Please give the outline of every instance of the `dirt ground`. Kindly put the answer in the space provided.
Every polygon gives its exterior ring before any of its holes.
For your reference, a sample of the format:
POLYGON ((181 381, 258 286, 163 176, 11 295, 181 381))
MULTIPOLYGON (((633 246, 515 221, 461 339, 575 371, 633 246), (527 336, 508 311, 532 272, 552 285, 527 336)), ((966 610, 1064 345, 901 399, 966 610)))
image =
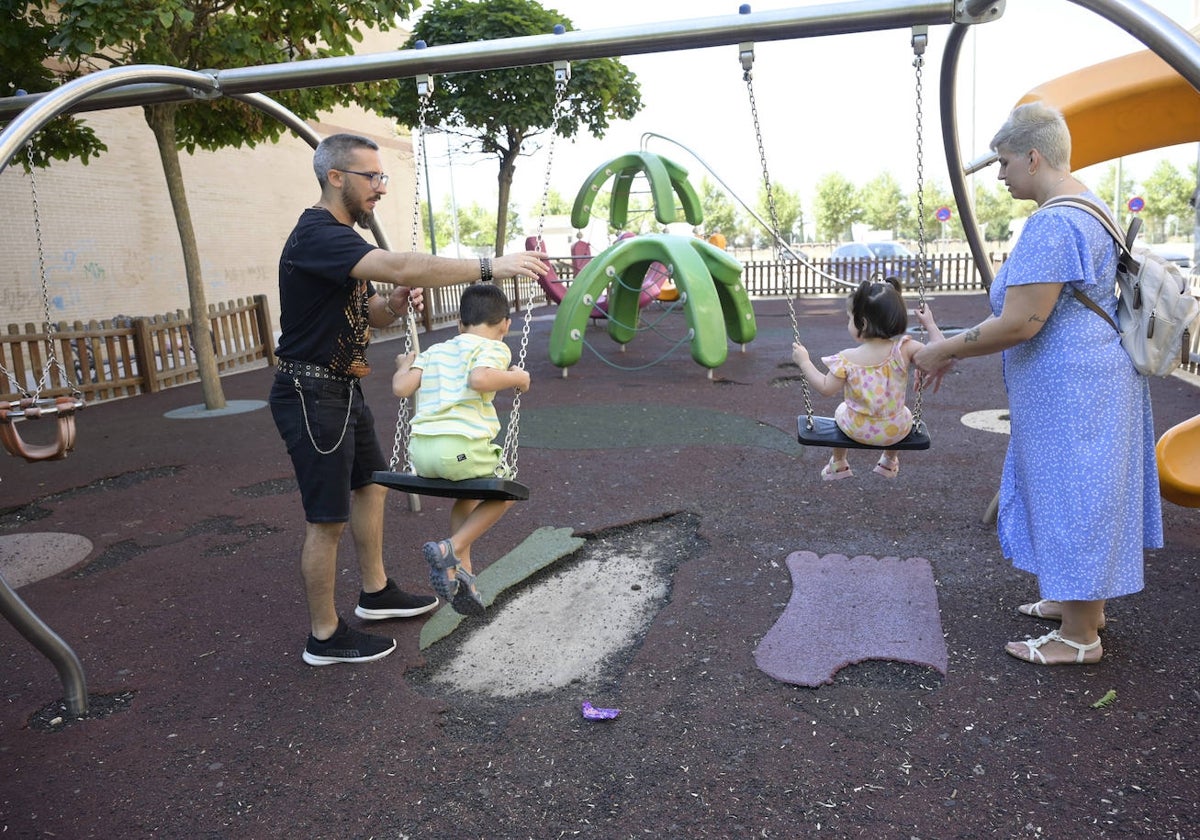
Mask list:
MULTIPOLYGON (((266 409, 207 419, 166 420, 165 413, 201 402, 197 385, 87 408, 80 416, 77 450, 61 463, 0 462, 0 534, 71 533, 95 544, 84 563, 17 591, 78 653, 87 674, 92 713, 82 721, 65 714, 55 669, 7 623, 0 621, 0 838, 793 838, 1200 838, 1200 644, 1194 619, 1200 563, 1200 513, 1164 502, 1166 548, 1147 553, 1145 592, 1110 602, 1101 665, 1039 669, 1004 655, 1003 642, 1043 633, 1051 626, 1016 614, 1015 605, 1036 596, 1033 581, 1004 562, 983 512, 994 495, 1007 437, 962 424, 968 412, 1005 408, 998 358, 969 360, 922 404, 934 446, 905 456, 896 482, 870 474, 867 453, 852 454, 853 481, 820 482, 823 453, 794 443, 801 393, 790 358, 791 324, 783 301, 757 303, 759 338, 708 377, 682 350, 649 367, 676 338, 640 335, 621 355, 597 327, 590 338, 622 371, 587 353, 564 379, 545 357, 550 320, 539 310, 528 345, 533 388, 522 401, 519 466, 532 492, 476 548, 481 566, 510 551, 538 527, 568 528, 588 540, 654 545, 670 587, 634 644, 607 660, 595 678, 511 698, 450 689, 435 677, 473 634, 488 633, 488 620, 467 620, 447 638, 421 651, 421 619, 380 623, 399 643, 393 656, 362 666, 311 668, 300 661, 307 624, 297 565, 303 521, 285 453, 266 409), (838 671, 834 683, 813 690, 776 681, 755 667, 754 648, 780 615, 793 589, 784 558, 796 551, 927 558, 934 570, 949 658, 947 674, 898 662, 870 661, 838 671), (616 720, 584 720, 581 702, 622 710, 616 720)), ((448 504, 432 498, 415 514, 397 497, 386 522, 389 570, 403 588, 428 590, 419 545, 443 531, 448 504)), ((803 337, 819 355, 847 344, 841 300, 809 300, 797 305, 803 337)), ((1200 411, 1198 382, 1176 377, 1152 383, 1158 433, 1200 411)), ((388 378, 396 342, 371 347, 375 372, 364 383, 388 444, 394 409, 388 378)), ((934 297, 943 326, 969 326, 986 315, 981 295, 934 297)), ((272 374, 264 369, 223 379, 228 400, 265 400, 272 374)), ((340 566, 338 604, 351 621, 358 580, 348 546, 340 566)), ((684 328, 676 314, 661 329, 684 328)))

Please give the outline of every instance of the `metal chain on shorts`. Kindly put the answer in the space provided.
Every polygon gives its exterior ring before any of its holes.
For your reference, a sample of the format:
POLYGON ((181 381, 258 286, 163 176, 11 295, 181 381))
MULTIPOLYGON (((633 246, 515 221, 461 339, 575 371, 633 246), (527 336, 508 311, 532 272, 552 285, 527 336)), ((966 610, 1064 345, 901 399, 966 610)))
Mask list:
POLYGON ((298 394, 306 431, 311 442, 316 452, 321 455, 328 455, 334 453, 340 446, 347 432, 352 408, 354 386, 350 384, 347 399, 347 409, 341 433, 336 443, 328 450, 322 450, 316 441, 310 425, 303 393, 298 377, 293 377, 294 388, 298 394))

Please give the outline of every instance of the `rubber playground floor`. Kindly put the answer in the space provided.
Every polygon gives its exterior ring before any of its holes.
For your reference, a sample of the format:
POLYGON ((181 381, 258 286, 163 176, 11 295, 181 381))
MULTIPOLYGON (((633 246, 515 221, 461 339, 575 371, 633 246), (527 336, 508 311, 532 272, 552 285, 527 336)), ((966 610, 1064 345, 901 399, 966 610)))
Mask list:
MULTIPOLYGON (((796 421, 803 408, 786 302, 756 301, 758 338, 709 375, 680 348, 656 364, 687 329, 677 313, 619 353, 598 326, 588 334, 607 362, 587 352, 564 379, 546 356, 553 310, 535 310, 527 352, 533 388, 521 401, 518 466, 531 491, 474 550, 477 566, 490 568, 495 600, 485 618, 457 620, 447 612, 372 625, 398 639, 394 654, 370 665, 310 668, 299 659, 308 627, 297 566, 303 523, 289 463, 264 406, 272 372, 262 368, 222 379, 228 401, 252 409, 198 417, 199 385, 88 407, 79 416, 76 450, 62 462, 31 464, 0 458, 0 560, 6 579, 26 575, 16 593, 77 652, 86 674, 91 713, 81 720, 66 713, 55 668, 6 622, 0 622, 0 838, 800 838, 1200 838, 1200 638, 1194 618, 1200 577, 1200 512, 1164 503, 1166 547, 1147 554, 1145 591, 1109 603, 1101 665, 1039 669, 1004 655, 1003 644, 1053 627, 1015 612, 1037 589, 999 556, 993 525, 985 521, 1007 443, 999 358, 967 360, 922 405, 933 447, 904 455, 895 481, 873 474, 871 452, 851 452, 852 480, 821 482, 825 452, 796 444, 796 421), (944 638, 944 669, 897 656, 847 664, 816 688, 773 677, 758 666, 765 638, 797 660, 838 651, 849 634, 903 647, 904 606, 859 603, 791 575, 799 558, 895 558, 886 575, 918 564, 931 571, 931 601, 905 603, 944 638), (803 594, 804 631, 770 632, 803 594), (616 719, 588 720, 583 705, 620 710, 616 719)), ((445 536, 448 500, 425 498, 418 513, 394 492, 384 533, 389 572, 404 589, 429 591, 420 544, 445 536)), ((800 331, 816 356, 848 344, 841 299, 798 301, 800 331)), ((1158 434, 1200 411, 1200 383, 1176 376, 1151 383, 1158 434)), ((396 404, 388 388, 397 341, 372 345, 373 373, 363 383, 388 450, 396 404)), ((971 326, 987 314, 982 295, 939 295, 930 300, 943 327, 971 326)), ((338 605, 350 623, 358 586, 349 542, 340 563, 338 605)), ((884 593, 910 580, 866 580, 884 593)), ((837 403, 816 397, 819 415, 837 403)))

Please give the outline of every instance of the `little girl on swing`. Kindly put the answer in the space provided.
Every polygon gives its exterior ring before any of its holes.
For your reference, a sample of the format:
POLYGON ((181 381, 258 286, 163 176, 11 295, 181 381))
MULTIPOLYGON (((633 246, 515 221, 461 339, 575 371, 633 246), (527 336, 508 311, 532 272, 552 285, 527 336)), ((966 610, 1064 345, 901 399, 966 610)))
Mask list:
MULTIPOLYGON (((822 374, 811 361, 806 347, 798 341, 793 344, 793 359, 810 385, 823 396, 832 396, 840 391, 844 397, 834 414, 835 423, 845 435, 856 442, 875 447, 885 447, 903 440, 911 431, 914 416, 905 403, 909 368, 913 355, 925 345, 907 334, 908 316, 898 279, 890 277, 884 280, 864 280, 848 297, 848 331, 858 344, 821 360, 830 371, 822 374)), ((833 448, 831 457, 820 473, 823 480, 836 480, 852 476, 845 448, 833 448)), ((893 450, 885 449, 873 471, 887 478, 895 478, 899 470, 898 454, 893 450)), ((922 305, 915 314, 932 340, 941 340, 942 335, 928 306, 922 305)))

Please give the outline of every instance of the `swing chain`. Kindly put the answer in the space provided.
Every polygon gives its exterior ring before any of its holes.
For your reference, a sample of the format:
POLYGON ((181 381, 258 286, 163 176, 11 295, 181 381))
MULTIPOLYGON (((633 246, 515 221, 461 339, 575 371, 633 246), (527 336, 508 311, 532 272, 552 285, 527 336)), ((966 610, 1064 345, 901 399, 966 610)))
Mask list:
POLYGON ((927 40, 927 27, 914 27, 912 45, 914 50, 915 88, 915 103, 917 214, 918 238, 918 263, 917 267, 918 295, 920 303, 924 306, 924 281, 927 269, 926 254, 927 236, 925 226, 923 141, 923 85, 924 53, 927 40))
MULTIPOLYGON (((34 169, 34 153, 33 142, 29 141, 26 146, 26 151, 29 168, 29 178, 32 200, 34 227, 40 277, 42 281, 42 296, 44 323, 46 333, 47 357, 40 376, 35 385, 35 391, 31 396, 18 383, 17 387, 23 395, 36 400, 40 398, 41 391, 50 384, 50 372, 56 368, 65 383, 71 383, 71 378, 56 355, 53 334, 58 331, 56 325, 52 322, 45 251, 41 222, 40 205, 34 169)), ((72 396, 78 400, 82 393, 72 384, 72 396)))
MULTIPOLYGON (((753 50, 743 45, 740 53, 755 135, 762 172, 764 189, 773 238, 778 239, 778 214, 773 192, 753 85, 753 81, 750 66, 753 60, 753 50)), ((810 429, 814 427, 814 410, 812 398, 806 377, 801 374, 800 379, 805 409, 810 429)), ((786 299, 795 343, 800 341, 798 322, 793 296, 789 294, 786 299)))
MULTIPOLYGON (((919 307, 924 310, 925 304, 924 281, 927 269, 927 256, 925 220, 923 148, 923 84, 924 54, 927 41, 927 27, 918 26, 913 29, 912 45, 914 51, 915 93, 917 215, 918 238, 917 245, 917 286, 919 307)), ((923 389, 918 388, 916 392, 916 404, 913 411, 913 423, 916 428, 921 422, 923 389)), ((926 337, 922 328, 922 338, 926 337)))
MULTIPOLYGON (((571 71, 569 62, 557 60, 553 66, 555 86, 555 100, 552 111, 550 140, 547 150, 547 159, 540 213, 536 230, 535 243, 544 246, 543 235, 545 221, 548 211, 548 199, 551 182, 558 124, 564 107, 571 71)), ((503 458, 496 471, 497 476, 516 480, 518 473, 518 450, 521 394, 518 390, 514 395, 502 448, 503 458)), ((531 328, 532 314, 532 294, 526 306, 516 366, 524 370, 531 328)))
MULTIPOLYGON (((427 116, 429 101, 434 85, 432 77, 424 75, 417 77, 418 103, 418 123, 414 148, 414 167, 413 218, 411 242, 411 250, 415 253, 419 248, 418 230, 420 219, 421 172, 426 153, 425 137, 427 128, 427 116)), ((406 442, 410 437, 412 413, 410 409, 410 399, 406 397, 399 400, 397 419, 389 470, 395 472, 404 457, 404 472, 413 473, 414 469, 406 442)), ((405 315, 404 355, 410 354, 414 348, 414 338, 417 328, 415 315, 410 304, 405 315)))

